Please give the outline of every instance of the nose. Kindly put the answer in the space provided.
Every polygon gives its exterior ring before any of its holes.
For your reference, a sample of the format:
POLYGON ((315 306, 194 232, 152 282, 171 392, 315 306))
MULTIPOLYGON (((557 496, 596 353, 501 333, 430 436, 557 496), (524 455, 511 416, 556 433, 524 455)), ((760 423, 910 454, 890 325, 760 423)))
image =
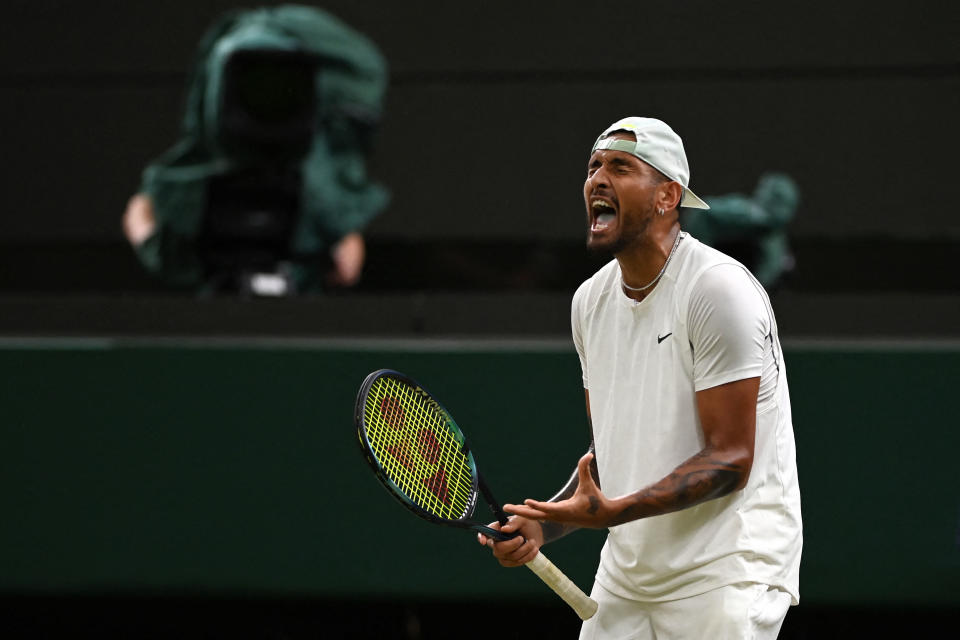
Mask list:
POLYGON ((598 168, 593 173, 588 175, 585 181, 585 192, 589 194, 595 190, 609 187, 608 175, 604 167, 602 166, 598 168))

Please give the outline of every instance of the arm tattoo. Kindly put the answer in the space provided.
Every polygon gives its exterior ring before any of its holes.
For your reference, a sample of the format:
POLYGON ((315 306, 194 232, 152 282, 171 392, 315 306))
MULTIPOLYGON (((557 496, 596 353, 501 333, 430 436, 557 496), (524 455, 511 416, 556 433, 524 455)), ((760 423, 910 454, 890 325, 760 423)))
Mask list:
POLYGON ((574 526, 546 520, 540 522, 544 538, 544 545, 562 537, 576 529, 574 526))
POLYGON ((591 515, 595 515, 599 509, 600 504, 599 500, 596 496, 590 495, 588 497, 590 504, 588 511, 591 515))
POLYGON ((731 463, 722 459, 714 457, 714 451, 705 449, 679 466, 667 477, 651 486, 632 495, 632 503, 617 515, 611 525, 620 524, 641 518, 673 512, 724 496, 734 491, 743 477, 746 470, 743 465, 731 463))

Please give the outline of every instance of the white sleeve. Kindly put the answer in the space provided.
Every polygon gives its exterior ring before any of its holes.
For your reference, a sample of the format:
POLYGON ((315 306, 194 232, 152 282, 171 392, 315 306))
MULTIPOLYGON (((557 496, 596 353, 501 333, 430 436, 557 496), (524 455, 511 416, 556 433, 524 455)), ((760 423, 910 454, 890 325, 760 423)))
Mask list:
POLYGON ((770 331, 770 317, 764 296, 758 286, 742 267, 734 264, 720 264, 707 269, 692 288, 688 310, 688 331, 693 350, 693 370, 695 390, 699 391, 726 383, 762 375, 764 346, 770 331))
POLYGON ((583 340, 583 336, 581 324, 581 309, 584 289, 586 285, 585 284, 578 288, 573 297, 571 307, 571 324, 573 341, 580 360, 582 375, 582 380, 584 389, 588 389, 588 371, 583 340))

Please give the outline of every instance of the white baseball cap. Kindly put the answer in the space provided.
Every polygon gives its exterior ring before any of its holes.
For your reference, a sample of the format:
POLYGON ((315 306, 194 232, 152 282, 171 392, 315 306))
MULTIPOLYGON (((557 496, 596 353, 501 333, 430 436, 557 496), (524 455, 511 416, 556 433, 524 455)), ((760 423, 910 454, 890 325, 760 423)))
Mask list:
POLYGON ((607 128, 597 139, 590 154, 599 149, 609 149, 630 153, 658 170, 670 179, 681 184, 684 190, 680 203, 681 207, 709 209, 709 205, 688 188, 690 171, 681 138, 665 123, 659 119, 640 117, 627 117, 616 122, 607 128), (611 134, 621 130, 635 134, 636 141, 608 138, 611 134))

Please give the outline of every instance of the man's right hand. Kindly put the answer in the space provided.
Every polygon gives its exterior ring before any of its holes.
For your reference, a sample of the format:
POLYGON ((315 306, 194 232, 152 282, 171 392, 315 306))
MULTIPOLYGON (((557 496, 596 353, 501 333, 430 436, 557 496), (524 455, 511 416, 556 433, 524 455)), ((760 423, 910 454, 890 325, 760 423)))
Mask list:
POLYGON ((543 543, 543 531, 539 522, 518 516, 511 516, 507 524, 502 526, 497 522, 491 523, 489 527, 508 533, 519 533, 520 536, 504 541, 498 541, 478 532, 478 542, 482 545, 490 547, 495 558, 505 567, 512 567, 521 566, 529 562, 539 553, 539 549, 543 543))

